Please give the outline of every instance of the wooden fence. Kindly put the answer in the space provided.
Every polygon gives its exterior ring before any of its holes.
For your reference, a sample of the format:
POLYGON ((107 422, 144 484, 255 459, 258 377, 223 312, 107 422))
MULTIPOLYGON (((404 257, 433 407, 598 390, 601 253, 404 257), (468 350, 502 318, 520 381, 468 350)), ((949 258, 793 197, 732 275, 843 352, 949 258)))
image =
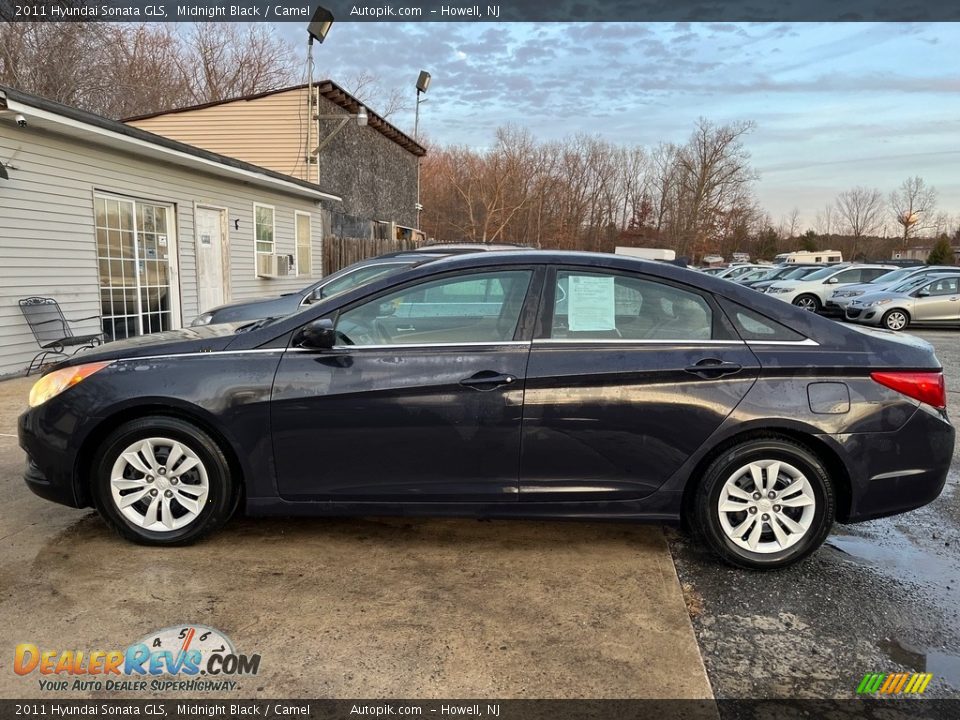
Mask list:
POLYGON ((388 253, 415 249, 420 244, 416 239, 372 238, 360 238, 329 236, 323 240, 323 274, 327 275, 361 260, 388 253))

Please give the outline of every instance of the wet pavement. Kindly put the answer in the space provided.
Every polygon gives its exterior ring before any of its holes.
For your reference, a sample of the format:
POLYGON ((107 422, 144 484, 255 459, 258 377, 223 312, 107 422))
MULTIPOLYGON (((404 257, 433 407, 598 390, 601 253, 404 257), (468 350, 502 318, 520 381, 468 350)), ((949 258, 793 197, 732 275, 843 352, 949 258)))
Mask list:
MULTIPOLYGON (((836 525, 824 548, 794 568, 772 573, 757 573, 721 566, 688 536, 671 530, 668 535, 708 673, 717 698, 851 698, 865 673, 907 671, 934 673, 926 697, 960 698, 960 445, 945 490, 934 503, 908 514, 852 525, 836 525)), ((960 331, 917 331, 917 335, 934 344, 945 371, 949 393, 948 408, 955 419, 960 413, 960 331)))

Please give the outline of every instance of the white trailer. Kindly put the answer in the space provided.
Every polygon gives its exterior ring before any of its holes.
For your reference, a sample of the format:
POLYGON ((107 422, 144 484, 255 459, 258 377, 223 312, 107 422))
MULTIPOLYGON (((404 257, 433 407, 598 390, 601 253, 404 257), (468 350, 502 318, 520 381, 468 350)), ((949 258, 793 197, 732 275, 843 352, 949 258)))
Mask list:
POLYGON ((825 263, 828 264, 834 264, 843 262, 841 251, 826 250, 821 251, 801 251, 778 254, 773 261, 778 264, 792 264, 796 263, 813 264, 825 263))

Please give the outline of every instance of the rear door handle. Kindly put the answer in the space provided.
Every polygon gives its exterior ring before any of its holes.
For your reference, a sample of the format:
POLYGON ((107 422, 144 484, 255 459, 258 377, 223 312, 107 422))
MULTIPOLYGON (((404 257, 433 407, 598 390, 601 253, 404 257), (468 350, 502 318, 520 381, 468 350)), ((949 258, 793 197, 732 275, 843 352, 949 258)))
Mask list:
POLYGON ((705 379, 717 378, 737 373, 743 369, 739 363, 727 362, 714 358, 706 358, 699 361, 694 365, 685 368, 686 372, 705 379))
POLYGON ((503 374, 488 370, 479 372, 474 375, 460 381, 461 386, 470 387, 483 391, 493 390, 497 387, 514 383, 518 379, 514 376, 509 374, 503 374))

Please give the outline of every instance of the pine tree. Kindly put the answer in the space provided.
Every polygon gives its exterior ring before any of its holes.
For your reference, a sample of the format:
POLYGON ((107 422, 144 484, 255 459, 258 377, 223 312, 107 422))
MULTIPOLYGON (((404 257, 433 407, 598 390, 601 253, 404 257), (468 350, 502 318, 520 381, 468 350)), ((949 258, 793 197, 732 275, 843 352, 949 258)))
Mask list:
POLYGON ((927 258, 927 265, 954 265, 954 255, 952 247, 946 234, 940 236, 927 258))

